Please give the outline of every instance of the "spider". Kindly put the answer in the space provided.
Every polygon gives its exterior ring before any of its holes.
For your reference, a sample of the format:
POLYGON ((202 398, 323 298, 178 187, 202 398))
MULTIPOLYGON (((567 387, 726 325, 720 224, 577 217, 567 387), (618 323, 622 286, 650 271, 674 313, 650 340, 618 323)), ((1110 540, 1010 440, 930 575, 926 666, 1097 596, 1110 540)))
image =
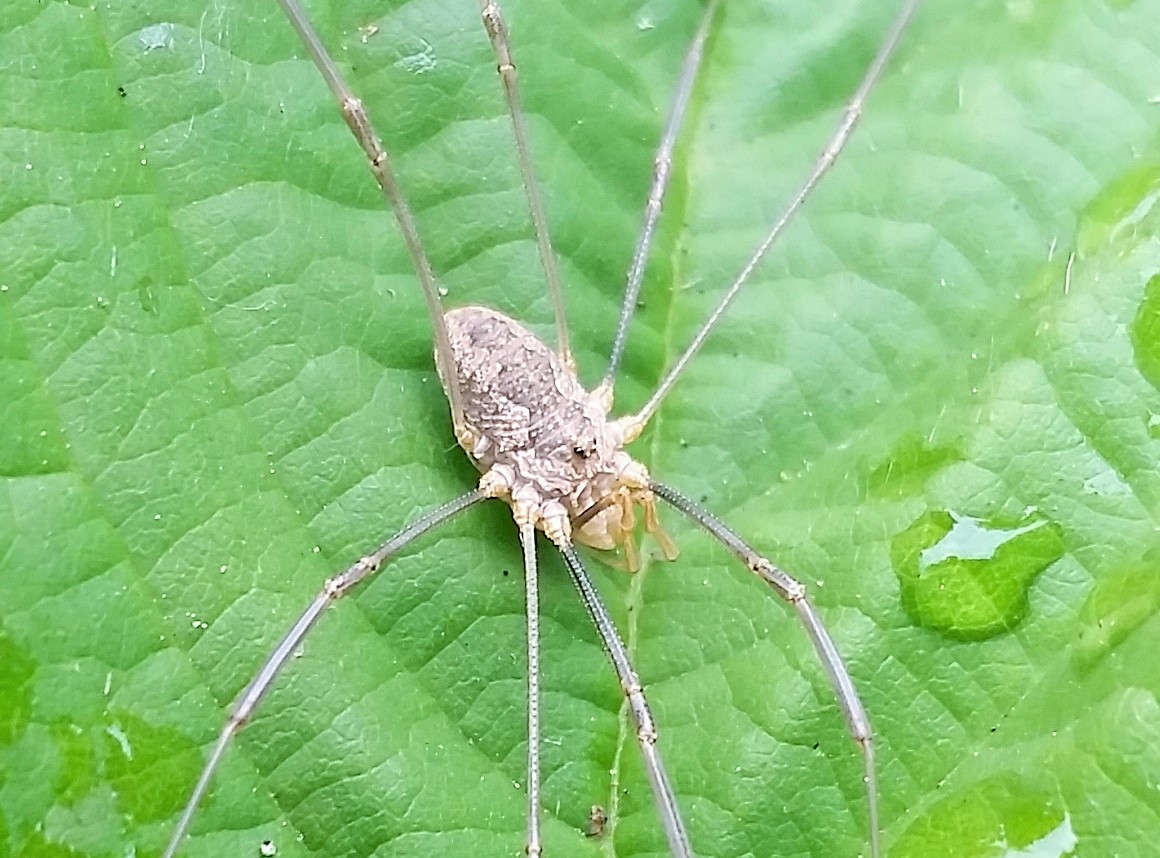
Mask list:
POLYGON ((656 156, 640 234, 633 255, 611 353, 601 382, 589 388, 580 381, 571 345, 563 285, 537 181, 519 91, 519 65, 498 0, 480 0, 480 13, 506 99, 520 170, 555 321, 555 339, 550 344, 503 312, 472 304, 448 308, 411 209, 373 121, 339 69, 298 0, 278 0, 331 91, 394 216, 421 288, 433 334, 435 369, 450 407, 453 435, 481 475, 477 487, 424 514, 327 582, 259 668, 235 703, 173 831, 164 856, 176 856, 198 808, 234 738, 251 719, 328 608, 370 578, 404 549, 487 499, 501 500, 511 508, 522 548, 527 624, 526 854, 538 857, 546 850, 542 824, 538 530, 559 553, 612 666, 627 705, 629 730, 639 751, 668 849, 674 858, 694 855, 685 820, 660 752, 660 730, 626 646, 576 547, 620 552, 629 573, 640 571, 639 529, 672 561, 678 548, 664 528, 658 508, 665 504, 716 539, 792 610, 815 651, 829 681, 847 729, 863 758, 869 853, 880 856, 874 740, 869 718, 843 659, 808 596, 806 588, 699 503, 656 477, 626 449, 639 437, 741 289, 850 139, 869 96, 921 0, 905 1, 809 174, 640 409, 613 417, 616 381, 673 167, 674 154, 721 0, 708 0, 686 52, 656 156))

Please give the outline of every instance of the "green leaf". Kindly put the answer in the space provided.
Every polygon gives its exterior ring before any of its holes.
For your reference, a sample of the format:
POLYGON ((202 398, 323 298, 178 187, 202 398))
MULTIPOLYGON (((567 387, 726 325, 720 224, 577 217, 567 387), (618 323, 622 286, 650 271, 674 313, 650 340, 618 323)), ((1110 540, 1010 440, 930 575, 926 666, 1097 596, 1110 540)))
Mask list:
MULTIPOLYGON (((1159 837, 1160 389, 1157 384, 1160 250, 1160 1, 963 4, 930 0, 871 99, 855 139, 632 450, 660 478, 701 501, 807 586, 850 669, 876 730, 884 844, 889 857, 1150 856, 1159 837)), ((470 488, 477 475, 453 442, 421 298, 398 234, 332 100, 274 3, 15 3, 0 6, 0 851, 3 855, 158 855, 234 698, 325 579, 421 513, 470 488)), ((282 855, 519 855, 525 824, 524 620, 520 557, 507 509, 496 503, 466 513, 329 612, 226 758, 182 855, 255 855, 268 839, 282 855)), ((819 663, 793 614, 711 540, 668 511, 683 556, 632 576, 592 559, 593 574, 632 650, 661 728, 660 744, 698 855, 866 855, 867 811, 860 763, 819 663)), ((782 3, 729 0, 712 35, 617 394, 622 413, 640 405, 815 159, 895 12, 895 2, 782 3)), ((470 0, 314 2, 310 14, 386 139, 450 304, 486 303, 551 334, 551 319, 491 51, 470 0)), ((668 99, 699 3, 505 3, 583 379, 601 375, 668 99)), ((549 856, 656 856, 666 852, 617 685, 559 562, 545 551, 542 574, 545 839, 549 856), (610 815, 602 839, 584 836, 593 804, 610 815)))

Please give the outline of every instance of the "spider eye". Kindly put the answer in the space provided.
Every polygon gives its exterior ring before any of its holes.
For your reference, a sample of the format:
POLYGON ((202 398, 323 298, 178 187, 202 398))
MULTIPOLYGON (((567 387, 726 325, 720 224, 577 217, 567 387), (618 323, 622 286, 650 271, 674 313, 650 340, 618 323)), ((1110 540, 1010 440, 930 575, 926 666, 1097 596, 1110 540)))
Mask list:
POLYGON ((573 451, 579 458, 587 460, 592 454, 592 450, 577 445, 573 445, 573 451))

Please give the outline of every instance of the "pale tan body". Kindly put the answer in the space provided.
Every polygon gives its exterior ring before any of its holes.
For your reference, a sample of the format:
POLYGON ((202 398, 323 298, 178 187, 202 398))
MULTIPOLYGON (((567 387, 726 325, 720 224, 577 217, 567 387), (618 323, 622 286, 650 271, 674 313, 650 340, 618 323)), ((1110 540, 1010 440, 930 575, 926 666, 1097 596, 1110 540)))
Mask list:
MULTIPOLYGON (((557 545, 573 540, 604 551, 623 546, 630 571, 640 567, 634 539, 635 503, 644 506, 646 530, 655 535, 669 560, 676 556, 675 546, 659 525, 648 471, 622 448, 637 437, 643 424, 635 417, 609 419, 612 397, 605 387, 588 392, 567 363, 522 324, 490 308, 469 306, 444 313, 463 411, 459 442, 482 473, 480 488, 486 495, 508 501, 518 523, 527 522, 539 528, 557 545)), ((448 382, 437 352, 436 361, 445 390, 448 382)))

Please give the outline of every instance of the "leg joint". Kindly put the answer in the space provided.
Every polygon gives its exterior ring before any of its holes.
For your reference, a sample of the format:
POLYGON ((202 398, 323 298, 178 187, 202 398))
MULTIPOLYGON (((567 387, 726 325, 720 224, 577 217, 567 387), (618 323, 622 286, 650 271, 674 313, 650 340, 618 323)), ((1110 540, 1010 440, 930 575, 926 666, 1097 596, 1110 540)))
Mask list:
POLYGON ((806 587, 801 583, 774 565, 767 559, 755 554, 747 563, 750 569, 770 585, 787 601, 795 604, 807 600, 807 595, 806 587))
MULTIPOLYGON (((325 580, 323 588, 326 598, 330 600, 336 600, 344 594, 345 575, 336 575, 325 580)), ((356 580, 361 579, 375 569, 370 557, 362 557, 352 567, 350 577, 356 580)))

